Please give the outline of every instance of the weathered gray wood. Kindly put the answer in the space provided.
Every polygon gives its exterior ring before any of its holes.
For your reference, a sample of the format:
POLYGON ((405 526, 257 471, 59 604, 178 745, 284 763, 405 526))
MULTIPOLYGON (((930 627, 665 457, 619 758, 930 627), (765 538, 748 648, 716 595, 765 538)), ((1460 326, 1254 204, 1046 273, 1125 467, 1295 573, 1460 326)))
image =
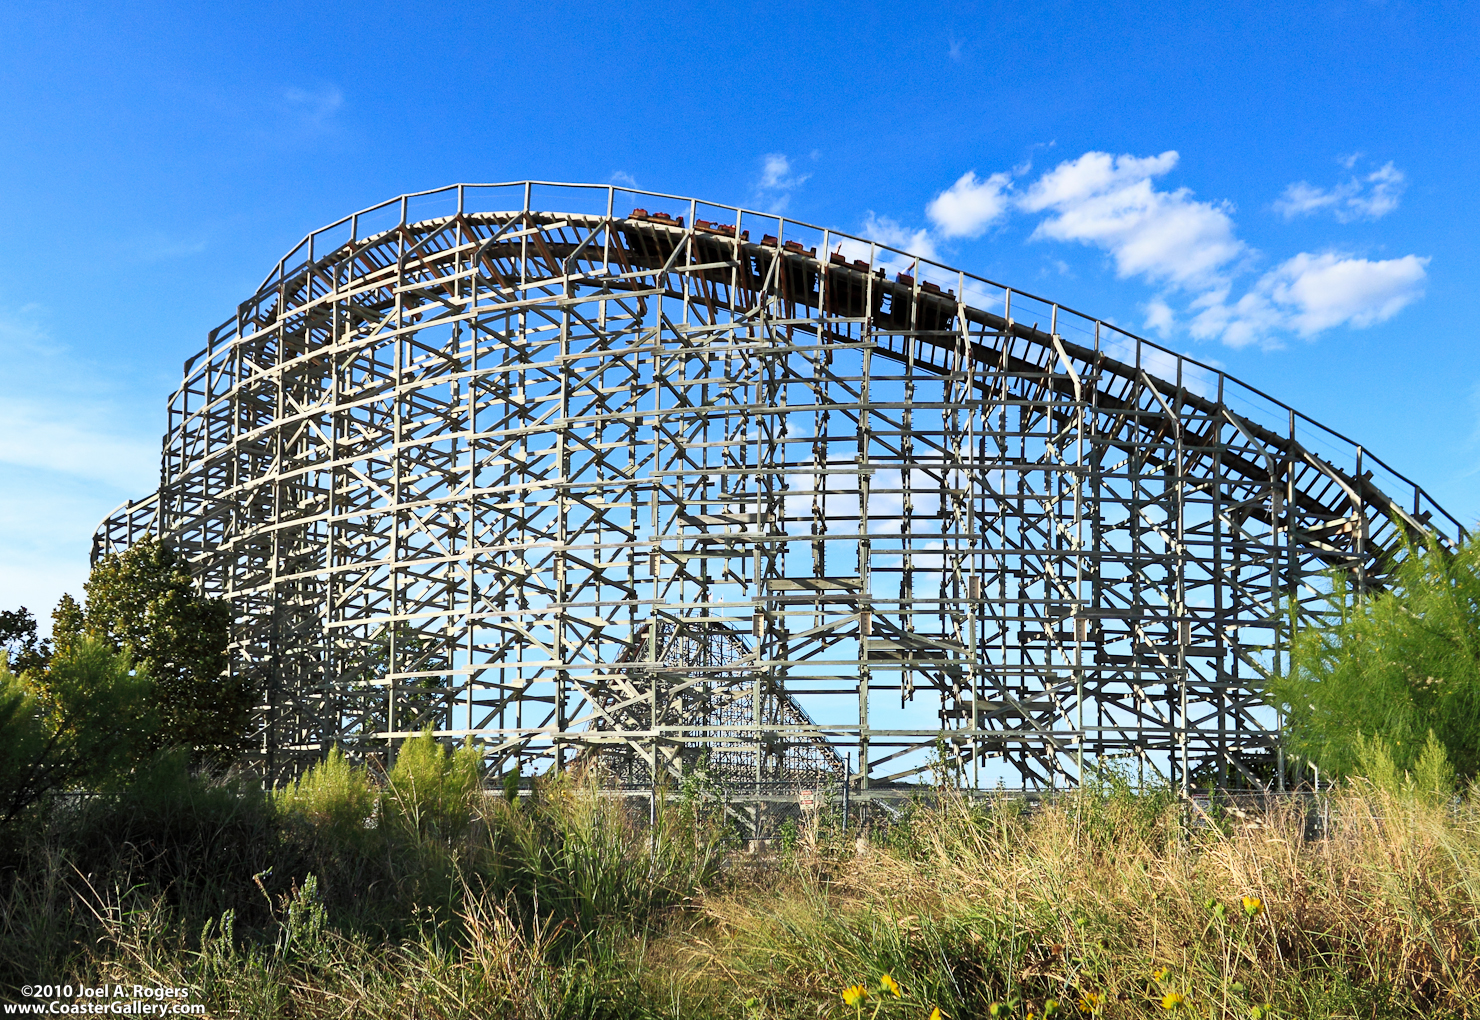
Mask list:
POLYGON ((428 726, 447 740, 483 740, 491 761, 539 769, 597 756, 633 785, 707 761, 717 777, 760 798, 843 774, 843 753, 858 749, 854 780, 865 797, 944 768, 968 784, 1043 787, 1075 782, 1099 761, 1127 757, 1179 784, 1271 776, 1279 722, 1256 694, 1261 674, 1282 667, 1284 600, 1316 612, 1328 570, 1347 571, 1359 586, 1381 585, 1406 536, 1455 541, 1464 530, 1422 491, 1359 447, 1229 376, 1054 304, 869 242, 749 211, 593 186, 584 212, 565 208, 574 187, 524 182, 406 196, 306 238, 191 361, 170 407, 159 492, 120 508, 99 527, 95 558, 157 533, 180 546, 204 587, 234 604, 232 662, 260 691, 250 764, 274 782, 297 773, 335 744, 372 756, 428 726), (441 203, 447 212, 408 220, 413 203, 441 203))

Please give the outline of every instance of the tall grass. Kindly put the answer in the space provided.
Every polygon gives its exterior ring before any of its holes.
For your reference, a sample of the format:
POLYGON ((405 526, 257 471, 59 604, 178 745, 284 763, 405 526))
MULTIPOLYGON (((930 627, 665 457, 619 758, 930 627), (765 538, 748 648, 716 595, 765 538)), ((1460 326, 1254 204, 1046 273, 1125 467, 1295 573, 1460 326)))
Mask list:
POLYGON ((1480 810, 1473 798, 1441 798, 1400 784, 1355 784, 1332 795, 1317 817, 1306 800, 1199 810, 1164 792, 1135 792, 1113 780, 1029 810, 1016 800, 969 801, 949 791, 918 803, 898 821, 844 834, 828 822, 803 828, 786 849, 744 853, 719 816, 692 798, 669 801, 654 828, 587 776, 540 780, 522 797, 489 796, 468 782, 466 764, 428 740, 400 771, 376 778, 337 757, 273 797, 181 774, 157 777, 153 787, 52 811, 10 856, 0 889, 0 979, 10 997, 21 983, 52 979, 188 985, 212 1011, 240 1016, 633 1017, 854 1017, 840 991, 865 985, 864 1013, 884 1017, 1027 1015, 1282 1017, 1469 1016, 1480 1009, 1480 810), (886 972, 899 984, 899 998, 879 984, 886 972))
POLYGON ((953 1016, 986 1016, 994 1005, 1043 1014, 1051 1000, 1065 1010, 1108 1016, 1164 1015, 1172 1011, 1208 1016, 1325 1016, 1468 1015, 1480 1007, 1480 822, 1474 807, 1388 793, 1369 784, 1334 796, 1327 838, 1306 839, 1310 821, 1305 803, 1268 804, 1249 825, 1204 815, 1188 826, 1183 807, 1170 798, 1093 789, 1063 798, 1030 816, 1013 804, 975 805, 948 795, 915 816, 887 851, 872 846, 856 851, 831 883, 799 882, 775 894, 730 895, 705 903, 715 929, 704 939, 704 956, 754 992, 764 1015, 803 1015, 836 999, 839 988, 889 973, 904 987, 905 998, 883 997, 878 1016, 924 1016, 934 1005, 953 1016))
POLYGON ((604 792, 593 778, 572 775, 538 780, 527 797, 507 799, 482 792, 473 751, 451 754, 428 736, 407 742, 389 773, 377 778, 335 753, 297 782, 267 797, 237 784, 186 774, 181 760, 163 762, 140 782, 114 795, 55 805, 15 832, 0 889, 0 994, 63 975, 74 983, 111 981, 191 985, 217 1009, 253 1015, 338 1015, 354 1002, 354 1011, 404 1012, 409 1003, 432 1015, 564 1015, 581 1003, 576 1015, 628 1015, 635 988, 627 949, 668 926, 668 915, 717 882, 730 836, 719 818, 683 802, 665 808, 655 829, 604 792))

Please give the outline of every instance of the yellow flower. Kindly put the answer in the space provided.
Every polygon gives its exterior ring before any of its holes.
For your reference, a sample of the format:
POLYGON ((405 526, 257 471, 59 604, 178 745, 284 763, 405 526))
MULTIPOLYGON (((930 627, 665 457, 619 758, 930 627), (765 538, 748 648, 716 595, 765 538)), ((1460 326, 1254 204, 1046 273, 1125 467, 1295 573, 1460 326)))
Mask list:
POLYGON ((1264 911, 1264 906, 1261 899, 1255 897, 1245 896, 1241 898, 1244 911, 1250 919, 1257 917, 1264 911))
POLYGON ((1166 981, 1170 974, 1169 968, 1162 967, 1154 970, 1151 975, 1154 981, 1159 984, 1166 981))
POLYGON ((866 987, 859 985, 854 985, 846 988, 842 991, 842 997, 847 1005, 857 1007, 865 1000, 868 994, 866 987))
POLYGON ((945 1020, 945 1018, 938 1006, 933 1009, 928 1020, 945 1020))
POLYGON ((1095 992, 1087 992, 1078 1000, 1078 1008, 1081 1013, 1092 1015, 1097 1014, 1103 1007, 1103 995, 1095 992))
POLYGON ((1169 1011, 1176 1010, 1184 1006, 1186 1002, 1185 996, 1178 992, 1171 992, 1162 997, 1161 1003, 1162 1008, 1169 1011))
POLYGON ((890 992, 897 998, 901 997, 900 987, 890 974, 886 973, 880 978, 880 985, 882 990, 890 992))

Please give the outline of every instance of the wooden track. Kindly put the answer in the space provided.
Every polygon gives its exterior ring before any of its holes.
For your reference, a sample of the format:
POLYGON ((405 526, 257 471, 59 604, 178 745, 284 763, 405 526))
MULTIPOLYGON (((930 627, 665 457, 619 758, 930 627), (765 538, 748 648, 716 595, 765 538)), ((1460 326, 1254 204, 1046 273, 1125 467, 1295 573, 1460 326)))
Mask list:
POLYGON ((680 772, 708 747, 731 781, 758 794, 815 783, 846 754, 860 797, 946 769, 967 784, 1039 788, 1072 783, 1099 759, 1118 758, 1175 783, 1261 784, 1276 773, 1278 719, 1259 694, 1263 676, 1283 665, 1283 614, 1311 615, 1336 570, 1360 587, 1380 585, 1409 540, 1457 541, 1464 530, 1420 489, 1353 443, 1223 373, 1045 300, 851 236, 737 209, 607 187, 522 183, 408 195, 311 234, 210 337, 171 399, 159 492, 115 511, 98 529, 95 558, 155 533, 181 546, 205 587, 236 607, 232 660, 260 693, 250 764, 275 781, 293 775, 337 743, 374 756, 427 725, 449 740, 480 739, 493 762, 536 771, 615 743, 642 774, 680 772))

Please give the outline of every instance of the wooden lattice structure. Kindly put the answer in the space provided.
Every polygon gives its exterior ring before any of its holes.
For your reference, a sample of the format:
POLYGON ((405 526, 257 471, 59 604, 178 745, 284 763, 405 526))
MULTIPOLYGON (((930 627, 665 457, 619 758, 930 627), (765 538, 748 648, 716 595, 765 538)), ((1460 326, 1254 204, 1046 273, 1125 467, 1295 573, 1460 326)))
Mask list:
POLYGON ((1336 569, 1360 585, 1380 584, 1407 535, 1455 541, 1463 530, 1419 488, 1352 443, 1221 372, 1039 298, 865 240, 750 211, 618 188, 525 183, 412 194, 347 218, 306 238, 186 365, 184 384, 171 398, 159 492, 121 508, 99 527, 95 557, 156 533, 182 549, 206 589, 230 599, 235 611, 231 661, 260 694, 250 764, 277 781, 339 744, 370 755, 427 726, 449 740, 479 739, 493 760, 535 770, 606 755, 631 782, 709 761, 737 791, 790 789, 849 772, 861 797, 943 769, 970 786, 1072 784, 1094 760, 1127 757, 1173 781, 1263 782, 1273 775, 1279 720, 1258 695, 1262 675, 1280 666, 1283 613, 1309 613, 1336 569))

